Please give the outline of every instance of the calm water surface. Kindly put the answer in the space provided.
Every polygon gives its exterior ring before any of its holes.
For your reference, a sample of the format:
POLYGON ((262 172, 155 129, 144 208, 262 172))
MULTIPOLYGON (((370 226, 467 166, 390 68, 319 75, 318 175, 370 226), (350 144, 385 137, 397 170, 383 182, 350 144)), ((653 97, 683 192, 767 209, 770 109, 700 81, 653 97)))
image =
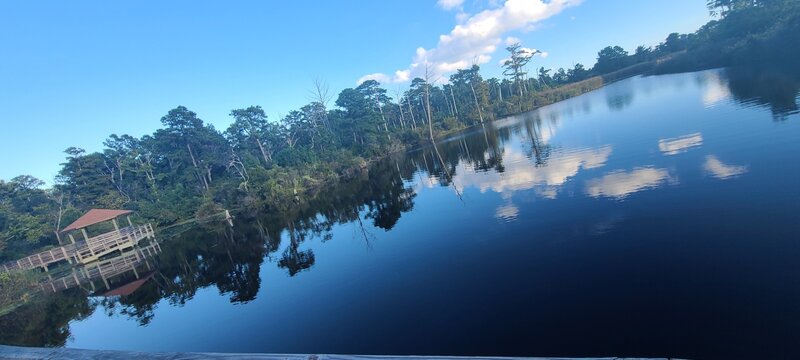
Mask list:
MULTIPOLYGON (((161 250, 138 275, 148 280, 123 297, 88 296, 81 288, 60 292, 42 307, 23 309, 5 318, 4 342, 100 349, 236 352, 578 356, 672 356, 698 358, 762 357, 787 358, 796 357, 800 334, 800 118, 797 114, 797 82, 742 70, 713 70, 695 73, 631 78, 570 100, 480 127, 438 144, 438 152, 428 148, 390 157, 367 174, 336 189, 294 215, 294 220, 277 223, 267 214, 238 213, 233 227, 213 223, 188 229, 180 236, 162 240, 161 250)), ((133 279, 129 273, 112 280, 112 288, 133 279)))

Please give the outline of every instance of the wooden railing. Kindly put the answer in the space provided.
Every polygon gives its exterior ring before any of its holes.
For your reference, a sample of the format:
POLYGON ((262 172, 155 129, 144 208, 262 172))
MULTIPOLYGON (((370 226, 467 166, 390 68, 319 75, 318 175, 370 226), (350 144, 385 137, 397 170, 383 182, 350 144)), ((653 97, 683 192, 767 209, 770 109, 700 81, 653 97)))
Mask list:
POLYGON ((71 268, 69 273, 67 273, 58 278, 44 282, 39 285, 42 291, 47 291, 56 292, 79 286, 88 281, 100 279, 108 279, 112 277, 132 270, 146 259, 154 256, 161 251, 160 246, 156 241, 153 244, 139 248, 135 248, 120 255, 112 258, 106 259, 78 268, 71 268))
POLYGON ((6 271, 31 269, 39 267, 45 267, 50 264, 66 260, 70 258, 70 254, 74 253, 77 247, 74 243, 67 245, 51 249, 14 261, 4 263, 1 268, 6 271))
POLYGON ((77 249, 76 255, 79 262, 84 263, 96 260, 101 256, 116 250, 124 249, 135 245, 143 239, 153 236, 153 231, 151 225, 147 224, 145 225, 131 226, 100 235, 90 238, 77 249))
POLYGON ((143 239, 154 237, 154 231, 150 224, 131 226, 93 237, 87 240, 47 250, 18 260, 5 263, 0 266, 0 271, 26 270, 40 267, 47 270, 49 265, 62 261, 74 259, 82 263, 86 263, 97 260, 102 256, 116 250, 122 250, 133 246, 143 239))

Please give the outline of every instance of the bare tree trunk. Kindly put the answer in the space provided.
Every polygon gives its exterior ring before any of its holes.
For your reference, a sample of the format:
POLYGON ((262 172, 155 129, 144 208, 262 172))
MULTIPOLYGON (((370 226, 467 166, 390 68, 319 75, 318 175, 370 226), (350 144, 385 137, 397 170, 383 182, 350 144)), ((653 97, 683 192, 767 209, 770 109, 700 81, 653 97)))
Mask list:
POLYGON ((453 106, 455 111, 455 115, 457 119, 459 115, 456 102, 454 96, 453 89, 452 85, 450 88, 451 96, 453 102, 453 106))
POLYGON ((269 156, 268 155, 261 141, 258 137, 255 137, 256 141, 258 145, 263 158, 265 162, 265 166, 267 166, 271 157, 269 156))
POLYGON ((197 163, 195 158, 191 147, 189 143, 187 141, 186 145, 190 156, 194 167, 197 168, 198 168, 197 163))
POLYGON ((523 87, 526 95, 527 94, 529 93, 528 91, 527 84, 527 80, 523 75, 523 87))
POLYGON ((500 84, 498 84, 498 89, 499 99, 501 103, 503 102, 502 89, 502 85, 500 84))
MULTIPOLYGON (((430 81, 431 75, 429 71, 429 67, 426 62, 425 75, 425 106, 428 119, 429 131, 431 141, 434 142, 434 136, 432 128, 432 116, 430 106, 430 90, 429 92, 430 85, 430 81)), ((435 142, 434 145, 435 147, 435 142)))
POLYGON ((209 190, 209 185, 207 180, 204 174, 201 173, 195 158, 191 147, 189 143, 187 141, 186 145, 192 161, 196 174, 202 181, 202 185, 204 186, 205 190, 209 190))
POLYGON ((328 120, 327 111, 327 103, 330 101, 331 97, 329 93, 329 87, 327 83, 318 77, 313 80, 313 88, 312 92, 314 96, 313 100, 319 103, 322 107, 322 119, 324 125, 328 131, 332 131, 328 120))
POLYGON ((404 125, 405 121, 402 107, 399 101, 398 104, 398 111, 399 109, 401 127, 404 131, 405 129, 404 125))
POLYGON ((410 115, 411 115, 412 121, 412 128, 416 129, 416 120, 414 116, 412 107, 409 99, 407 97, 406 99, 407 103, 410 115))
POLYGON ((378 100, 378 104, 379 112, 380 112, 383 123, 384 130, 386 131, 387 137, 390 141, 391 139, 391 137, 388 128, 388 122, 387 122, 383 112, 381 103, 378 100))
MULTIPOLYGON (((428 110, 426 110, 425 104, 423 101, 423 99, 420 99, 420 105, 422 108, 424 112, 425 110, 426 118, 427 121, 430 125, 430 111, 428 110)), ((428 96, 427 91, 428 91, 426 88, 426 101, 428 96)))
POLYGON ((481 108, 477 98, 475 90, 473 85, 470 81, 470 87, 472 91, 473 95, 479 115, 480 122, 483 123, 484 120, 483 120, 481 108))
POLYGON ((59 205, 58 210, 54 233, 55 233, 57 240, 60 246, 62 244, 60 236, 60 232, 61 224, 64 212, 63 203, 64 198, 64 194, 62 192, 58 197, 57 201, 59 205))
POLYGON ((247 172, 246 168, 240 158, 231 150, 231 159, 228 165, 229 170, 232 167, 236 173, 242 180, 242 184, 245 192, 249 192, 249 176, 247 172))
POLYGON ((455 117, 455 115, 452 107, 450 103, 450 101, 447 97, 446 93, 444 93, 444 99, 448 109, 448 111, 451 115, 451 116, 455 117))

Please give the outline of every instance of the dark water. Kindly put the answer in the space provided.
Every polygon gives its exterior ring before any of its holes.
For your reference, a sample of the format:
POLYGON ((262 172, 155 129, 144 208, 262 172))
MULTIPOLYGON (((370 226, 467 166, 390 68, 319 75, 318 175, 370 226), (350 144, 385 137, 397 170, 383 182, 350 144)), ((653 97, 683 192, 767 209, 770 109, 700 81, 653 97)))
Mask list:
MULTIPOLYGON (((800 341, 800 121, 797 111, 797 83, 792 76, 748 70, 715 70, 703 72, 628 79, 577 98, 471 130, 431 148, 394 156, 287 217, 267 214, 238 213, 233 228, 219 222, 186 229, 180 236, 163 240, 160 252, 137 274, 148 279, 136 291, 121 297, 86 297, 87 290, 70 289, 2 318, 2 342, 101 349, 237 352, 575 356, 668 356, 698 358, 796 358, 800 341)), ((112 287, 126 283, 134 275, 124 274, 112 280, 112 287)))

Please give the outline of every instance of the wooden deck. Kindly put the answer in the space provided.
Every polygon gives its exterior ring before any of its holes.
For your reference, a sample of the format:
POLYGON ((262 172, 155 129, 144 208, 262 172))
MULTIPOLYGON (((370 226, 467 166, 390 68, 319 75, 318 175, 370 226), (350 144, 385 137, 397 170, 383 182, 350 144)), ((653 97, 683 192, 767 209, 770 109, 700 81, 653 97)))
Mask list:
POLYGON ((75 253, 77 261, 84 264, 97 260, 102 256, 117 250, 127 249, 136 245, 140 241, 144 239, 153 237, 153 230, 149 223, 141 226, 131 226, 93 237, 86 241, 76 249, 75 253))
POLYGON ((92 359, 150 359, 167 360, 182 359, 186 360, 201 359, 233 359, 276 360, 280 359, 295 360, 388 360, 392 359, 409 360, 431 359, 436 360, 515 360, 520 359, 543 360, 569 360, 574 359, 597 360, 648 359, 656 358, 631 358, 609 357, 576 358, 540 357, 480 357, 458 356, 391 356, 369 355, 346 355, 278 354, 238 353, 188 353, 168 352, 158 353, 119 351, 73 349, 55 348, 31 348, 0 345, 0 359, 75 359, 79 360, 92 359))
POLYGON ((124 252, 118 256, 91 263, 82 267, 74 267, 60 277, 50 279, 39 284, 40 290, 44 292, 57 292, 76 287, 87 285, 93 290, 95 290, 94 281, 100 280, 105 285, 106 289, 109 289, 108 279, 112 277, 132 271, 136 273, 136 268, 143 264, 149 268, 149 264, 145 260, 158 254, 161 250, 159 242, 155 242, 147 246, 133 248, 124 252))
POLYGON ((127 249, 134 246, 144 239, 154 237, 154 231, 150 224, 134 225, 90 238, 86 240, 47 250, 18 260, 5 263, 0 266, 0 271, 27 270, 41 268, 47 271, 51 265, 64 261, 86 264, 97 260, 101 257, 114 251, 127 249))

